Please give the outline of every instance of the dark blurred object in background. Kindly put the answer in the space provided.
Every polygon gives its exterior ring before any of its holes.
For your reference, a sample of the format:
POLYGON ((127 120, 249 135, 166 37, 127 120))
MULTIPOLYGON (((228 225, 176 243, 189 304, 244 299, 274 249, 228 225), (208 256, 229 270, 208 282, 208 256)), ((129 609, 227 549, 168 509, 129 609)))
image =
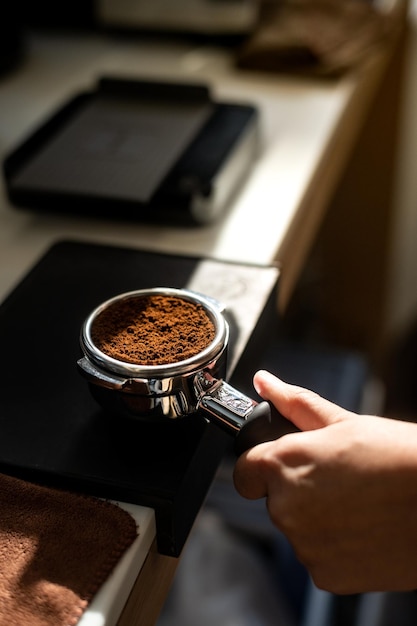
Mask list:
POLYGON ((2 13, 0 17, 0 76, 16 69, 24 58, 26 50, 26 32, 32 28, 49 28, 72 29, 76 28, 85 30, 95 28, 95 21, 93 0, 74 0, 66 2, 57 2, 53 0, 15 0, 2 7, 2 13))
POLYGON ((42 27, 79 28, 91 28, 94 24, 94 5, 93 0, 73 0, 61 2, 54 0, 38 0, 35 2, 32 0, 20 0, 23 11, 22 13, 24 22, 30 27, 42 27))
POLYGON ((384 377, 384 383, 386 391, 386 402, 385 412, 387 416, 417 422, 417 386, 416 382, 417 376, 417 318, 412 320, 409 324, 395 340, 387 356, 384 377))
POLYGON ((21 7, 20 2, 12 2, 7 7, 3 6, 2 14, 0 18, 0 76, 14 69, 20 62, 23 57, 24 51, 24 41, 22 25, 20 21, 21 7))

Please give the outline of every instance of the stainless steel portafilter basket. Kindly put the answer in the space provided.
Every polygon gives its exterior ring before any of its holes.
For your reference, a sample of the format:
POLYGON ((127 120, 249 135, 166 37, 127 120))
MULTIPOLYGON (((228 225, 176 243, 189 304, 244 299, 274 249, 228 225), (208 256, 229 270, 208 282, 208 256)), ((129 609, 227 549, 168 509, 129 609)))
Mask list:
POLYGON ((235 438, 235 450, 238 455, 247 449, 259 443, 274 439, 296 429, 291 423, 279 414, 266 402, 259 403, 234 388, 224 380, 226 370, 229 329, 221 304, 206 296, 183 289, 163 288, 152 288, 124 293, 106 301, 96 308, 86 319, 81 329, 80 342, 83 355, 78 361, 79 372, 87 379, 91 392, 98 403, 105 409, 115 414, 139 420, 167 421, 198 413, 225 430, 235 438), (158 365, 144 365, 116 359, 101 351, 94 342, 92 330, 99 315, 124 300, 147 298, 161 295, 180 299, 201 306, 214 326, 214 337, 203 349, 193 356, 175 362, 158 365))

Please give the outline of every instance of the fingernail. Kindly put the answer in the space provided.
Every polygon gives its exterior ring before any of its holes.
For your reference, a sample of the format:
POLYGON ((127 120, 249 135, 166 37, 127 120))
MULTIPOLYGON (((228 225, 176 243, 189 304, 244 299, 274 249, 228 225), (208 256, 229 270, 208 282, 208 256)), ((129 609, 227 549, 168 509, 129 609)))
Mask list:
POLYGON ((273 375, 268 372, 269 371, 264 370, 260 370, 255 373, 255 374, 253 382, 255 390, 259 395, 261 390, 262 381, 269 380, 273 379, 273 375))

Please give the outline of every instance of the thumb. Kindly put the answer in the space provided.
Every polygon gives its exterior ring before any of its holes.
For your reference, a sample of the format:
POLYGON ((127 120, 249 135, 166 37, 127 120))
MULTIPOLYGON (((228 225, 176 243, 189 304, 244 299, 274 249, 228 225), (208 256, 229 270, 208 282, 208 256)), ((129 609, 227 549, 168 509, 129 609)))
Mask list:
POLYGON ((265 370, 259 370, 254 376, 253 383, 257 392, 263 399, 271 402, 281 414, 292 422, 301 430, 311 430, 321 428, 344 419, 351 415, 348 411, 307 389, 286 383, 265 370))

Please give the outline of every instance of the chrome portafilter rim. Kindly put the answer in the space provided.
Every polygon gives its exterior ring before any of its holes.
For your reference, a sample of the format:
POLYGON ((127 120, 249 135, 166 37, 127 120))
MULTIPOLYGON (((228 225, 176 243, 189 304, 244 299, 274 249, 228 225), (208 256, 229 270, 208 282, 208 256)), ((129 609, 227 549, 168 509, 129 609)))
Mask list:
POLYGON ((125 378, 130 378, 147 380, 158 378, 165 378, 189 373, 203 368, 221 354, 228 342, 229 332, 228 325, 224 317, 221 304, 211 298, 190 290, 162 287, 157 287, 126 292, 113 297, 100 304, 87 317, 82 327, 80 337, 81 348, 86 358, 99 368, 125 378), (185 300, 192 303, 201 305, 214 325, 215 335, 212 341, 202 350, 195 355, 186 359, 167 364, 155 365, 145 365, 132 363, 113 358, 102 351, 97 347, 92 338, 92 329, 95 321, 100 314, 115 304, 125 300, 151 296, 170 296, 185 300))

